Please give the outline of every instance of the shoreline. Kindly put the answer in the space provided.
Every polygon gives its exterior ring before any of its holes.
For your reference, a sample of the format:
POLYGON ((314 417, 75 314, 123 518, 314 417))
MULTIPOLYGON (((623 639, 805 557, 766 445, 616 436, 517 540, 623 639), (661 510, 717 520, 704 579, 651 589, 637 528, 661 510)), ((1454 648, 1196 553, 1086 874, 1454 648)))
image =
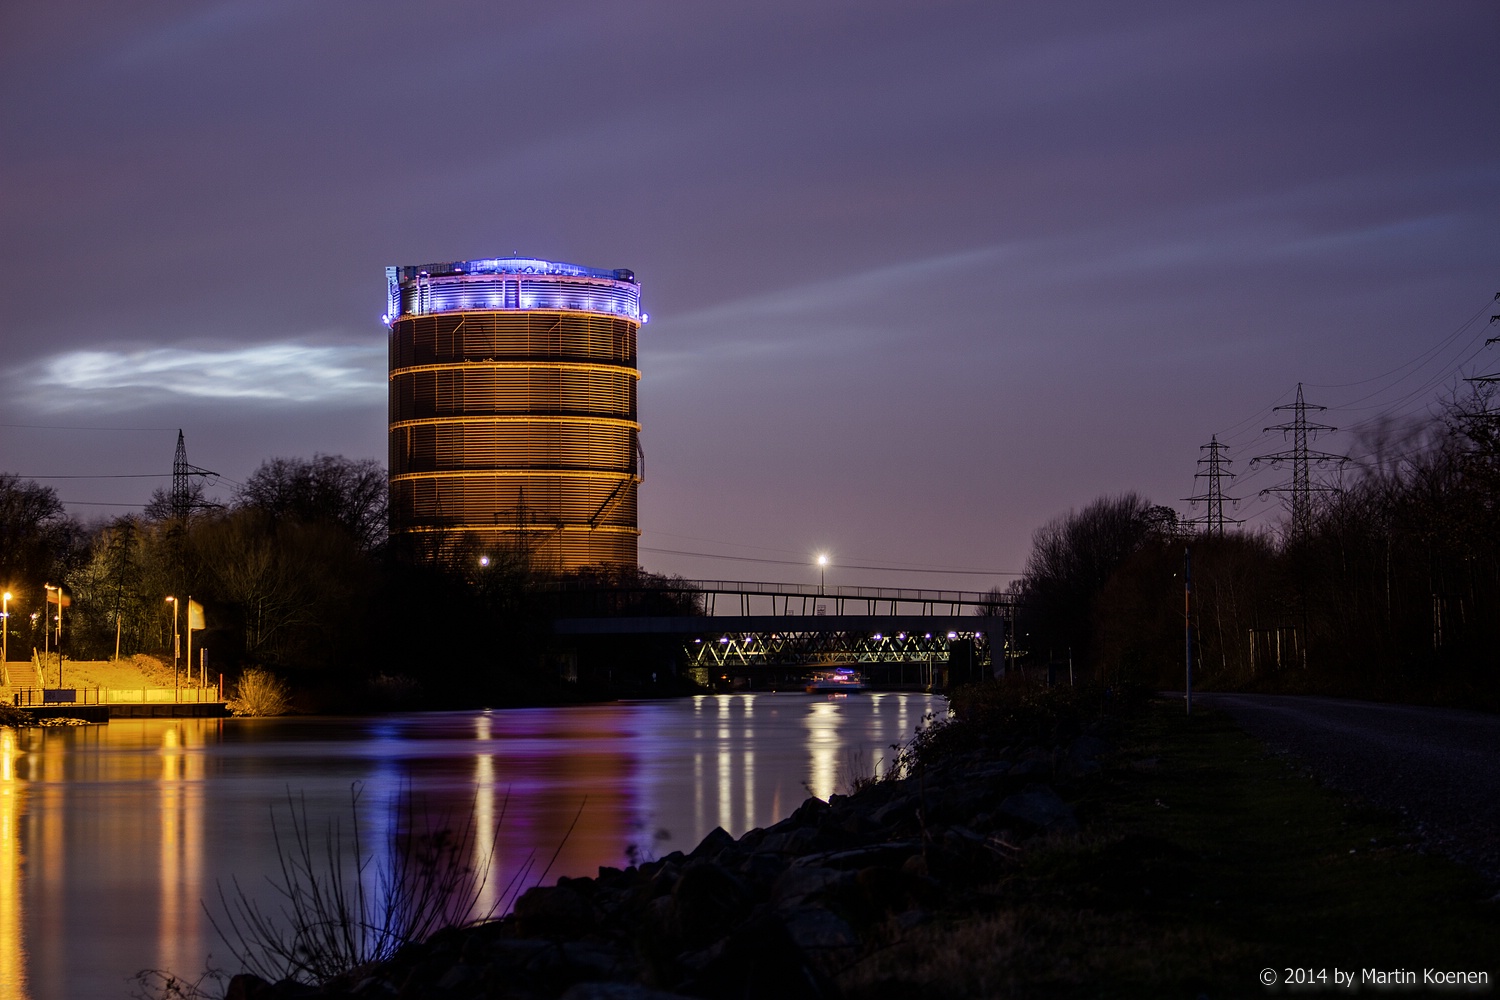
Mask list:
POLYGON ((858 953, 902 932, 930 923, 977 876, 993 877, 1013 865, 1024 844, 1049 835, 1071 836, 1080 828, 1073 806, 1063 797, 1070 785, 1098 774, 1111 742, 1084 732, 1059 745, 1026 740, 975 749, 932 767, 910 760, 914 773, 902 778, 866 781, 853 794, 807 799, 782 821, 735 837, 716 827, 693 849, 627 868, 601 868, 596 877, 564 878, 521 894, 510 914, 476 926, 441 930, 423 943, 406 945, 388 961, 315 988, 289 983, 274 985, 246 973, 233 978, 227 995, 232 1000, 280 1000, 293 997, 484 996, 653 998, 739 996, 833 997, 841 994, 835 980, 858 953))
POLYGON ((891 997, 1261 995, 1260 969, 1333 963, 1343 969, 1382 965, 1496 972, 1492 956, 1500 954, 1500 900, 1474 871, 1427 853, 1404 819, 1327 788, 1211 710, 1185 718, 1179 705, 1080 691, 1030 691, 989 685, 955 693, 958 720, 927 729, 903 749, 904 777, 862 783, 851 795, 807 800, 784 820, 736 838, 716 829, 691 851, 530 890, 498 921, 443 930, 382 960, 314 987, 239 975, 228 983, 230 1000, 391 997, 646 1000, 797 997, 884 1000, 891 997))

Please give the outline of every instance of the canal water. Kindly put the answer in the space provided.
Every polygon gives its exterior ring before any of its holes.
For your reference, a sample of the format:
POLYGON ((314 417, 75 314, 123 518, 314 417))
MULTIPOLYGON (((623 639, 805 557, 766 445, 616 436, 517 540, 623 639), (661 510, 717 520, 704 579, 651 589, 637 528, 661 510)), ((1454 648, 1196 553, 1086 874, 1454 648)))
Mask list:
POLYGON ((727 695, 578 707, 372 717, 241 720, 123 720, 100 726, 0 731, 0 997, 33 1000, 132 996, 135 972, 154 968, 194 976, 208 966, 233 965, 209 918, 223 916, 219 886, 233 893, 232 879, 261 903, 275 904, 266 879, 279 870, 272 821, 285 839, 291 831, 290 798, 320 842, 335 823, 344 837, 357 825, 366 847, 388 842, 403 795, 419 802, 421 815, 461 827, 471 814, 485 835, 471 848, 476 869, 489 859, 489 872, 477 889, 483 908, 501 906, 518 871, 529 886, 551 861, 547 881, 689 849, 717 825, 736 835, 781 819, 808 797, 844 792, 859 777, 878 774, 929 713, 947 711, 943 699, 903 692, 813 697, 783 693, 727 695))

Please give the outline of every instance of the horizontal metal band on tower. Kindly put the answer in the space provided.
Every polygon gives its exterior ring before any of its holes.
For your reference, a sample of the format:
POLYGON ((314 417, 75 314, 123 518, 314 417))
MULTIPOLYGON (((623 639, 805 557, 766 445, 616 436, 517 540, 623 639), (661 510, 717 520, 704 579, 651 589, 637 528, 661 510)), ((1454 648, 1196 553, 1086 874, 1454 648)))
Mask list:
MULTIPOLYGON (((554 532, 628 536, 633 538, 639 535, 639 530, 615 525, 602 525, 595 527, 577 524, 537 525, 518 526, 512 525, 489 525, 480 523, 462 524, 455 526, 460 530, 480 535, 521 535, 525 534, 542 535, 554 532)), ((434 533, 454 530, 448 526, 441 527, 423 527, 408 529, 414 533, 434 533)))
POLYGON ((391 369, 389 378, 393 380, 400 376, 423 372, 480 369, 511 369, 520 370, 537 369, 576 372, 584 371, 613 374, 627 372, 637 379, 641 376, 638 369, 624 365, 588 362, 561 361, 544 359, 492 360, 487 359, 417 365, 391 369))
POLYGON ((413 422, 392 432, 389 470, 393 481, 409 474, 445 473, 452 475, 479 474, 497 470, 518 472, 554 470, 559 473, 586 470, 617 474, 621 478, 638 477, 636 429, 628 422, 548 421, 527 420, 450 423, 413 422))
POLYGON ((624 428, 638 431, 641 425, 637 421, 621 418, 566 414, 494 414, 415 418, 392 422, 391 429, 421 426, 511 424, 539 424, 580 425, 624 428))
POLYGON ((569 314, 553 312, 520 312, 516 313, 471 313, 397 317, 391 328, 400 327, 403 335, 392 343, 391 369, 399 369, 440 362, 504 360, 603 361, 634 368, 636 361, 635 333, 639 325, 629 319, 595 314, 569 314))
POLYGON ((531 479, 538 476, 559 477, 616 482, 638 482, 638 478, 632 474, 605 469, 527 469, 498 468, 490 469, 441 470, 398 474, 390 477, 393 483, 429 480, 531 479))
POLYGON ((395 373, 388 384, 391 421, 447 415, 570 414, 633 418, 636 407, 636 383, 639 377, 632 368, 591 368, 568 371, 535 366, 503 370, 475 366, 429 366, 419 371, 395 373))

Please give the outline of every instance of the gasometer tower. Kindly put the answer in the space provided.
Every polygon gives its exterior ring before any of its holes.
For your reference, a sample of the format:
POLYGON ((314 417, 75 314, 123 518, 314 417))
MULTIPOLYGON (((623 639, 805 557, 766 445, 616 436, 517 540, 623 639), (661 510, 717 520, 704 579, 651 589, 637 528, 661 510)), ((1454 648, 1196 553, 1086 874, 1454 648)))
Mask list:
POLYGON ((637 332, 648 317, 640 311, 640 287, 630 269, 602 270, 547 260, 514 257, 388 267, 390 531, 394 545, 444 561, 522 552, 540 569, 563 571, 596 564, 637 565, 637 490, 643 476, 637 410, 637 332))

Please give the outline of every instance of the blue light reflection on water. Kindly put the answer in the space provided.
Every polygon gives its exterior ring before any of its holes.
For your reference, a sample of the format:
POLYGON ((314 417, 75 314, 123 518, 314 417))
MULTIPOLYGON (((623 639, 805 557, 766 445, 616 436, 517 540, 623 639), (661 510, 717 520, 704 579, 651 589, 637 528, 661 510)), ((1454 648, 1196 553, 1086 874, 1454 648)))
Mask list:
MULTIPOLYGON (((233 879, 269 903, 264 877, 277 869, 270 817, 286 832, 288 796, 304 807, 314 833, 357 822, 366 846, 384 844, 396 817, 392 804, 408 790, 431 816, 475 817, 479 829, 498 829, 491 872, 479 895, 485 908, 502 903, 503 888, 519 870, 533 883, 557 851, 548 880, 690 848, 717 825, 736 835, 783 818, 811 793, 823 798, 882 768, 892 745, 909 737, 928 711, 945 711, 943 700, 914 693, 823 697, 747 694, 563 708, 403 715, 373 718, 232 720, 121 720, 102 727, 0 731, 0 996, 29 1000, 129 994, 131 974, 152 966, 195 976, 207 963, 229 964, 201 904, 219 913, 216 887, 233 879)), ((488 841, 473 845, 476 868, 491 854, 488 841)))

